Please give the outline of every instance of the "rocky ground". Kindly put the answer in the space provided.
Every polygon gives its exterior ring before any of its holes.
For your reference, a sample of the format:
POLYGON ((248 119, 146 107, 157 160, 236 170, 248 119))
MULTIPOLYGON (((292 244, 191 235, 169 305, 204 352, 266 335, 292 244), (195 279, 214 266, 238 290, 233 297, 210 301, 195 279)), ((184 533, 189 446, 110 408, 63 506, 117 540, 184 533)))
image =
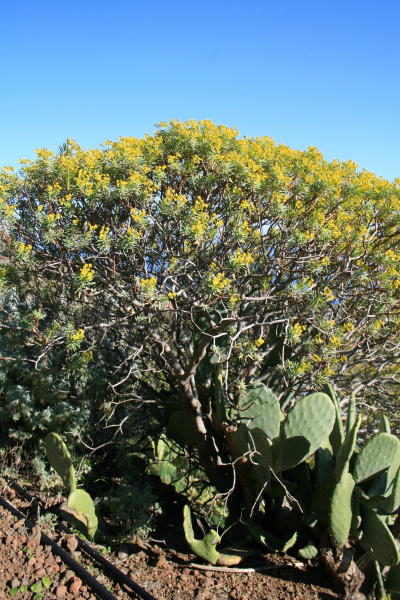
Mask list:
MULTIPOLYGON (((120 545, 113 551, 99 547, 109 560, 159 600, 288 600, 334 600, 342 597, 329 588, 330 583, 321 569, 309 564, 298 563, 288 556, 270 555, 250 557, 239 567, 262 569, 262 572, 223 572, 193 567, 193 563, 202 562, 193 555, 186 553, 178 541, 176 547, 161 543, 137 541, 120 545)), ((96 596, 49 548, 40 544, 40 534, 43 530, 51 537, 56 538, 62 546, 119 600, 138 598, 135 594, 111 580, 94 565, 90 559, 78 551, 75 537, 57 533, 48 521, 41 519, 32 531, 27 529, 23 520, 19 520, 6 510, 0 507, 0 599, 15 598, 19 600, 61 599, 66 600, 95 600, 96 596)), ((3 486, 1 495, 22 511, 27 507, 26 501, 21 501, 10 488, 3 486)))

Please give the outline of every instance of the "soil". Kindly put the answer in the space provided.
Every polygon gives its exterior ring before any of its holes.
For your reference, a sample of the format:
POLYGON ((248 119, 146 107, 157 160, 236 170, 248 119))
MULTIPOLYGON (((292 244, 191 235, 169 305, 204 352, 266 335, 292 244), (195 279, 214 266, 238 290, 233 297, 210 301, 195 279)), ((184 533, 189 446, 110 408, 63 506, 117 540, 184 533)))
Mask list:
MULTIPOLYGON (((107 550, 106 558, 159 600, 332 600, 344 597, 330 588, 331 583, 322 569, 311 563, 300 563, 289 556, 274 554, 251 556, 240 564, 240 568, 265 569, 261 572, 223 572, 205 569, 197 557, 187 552, 178 537, 175 543, 132 541, 118 546, 112 551, 107 550)), ((75 535, 57 534, 50 524, 40 519, 32 531, 26 528, 23 520, 19 520, 6 510, 0 507, 0 598, 22 600, 56 599, 67 600, 95 600, 96 596, 49 548, 40 544, 40 532, 45 532, 59 543, 119 600, 137 598, 136 594, 111 580, 92 563, 90 558, 77 551, 75 535)), ((3 483, 0 490, 2 496, 23 512, 29 505, 17 497, 14 491, 3 483)))

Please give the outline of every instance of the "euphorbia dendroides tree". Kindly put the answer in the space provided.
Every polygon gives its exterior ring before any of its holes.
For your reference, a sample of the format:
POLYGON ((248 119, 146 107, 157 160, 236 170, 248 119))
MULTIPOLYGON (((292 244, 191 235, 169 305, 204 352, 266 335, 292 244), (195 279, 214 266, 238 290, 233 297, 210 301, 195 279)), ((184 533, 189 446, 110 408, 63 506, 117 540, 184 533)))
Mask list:
POLYGON ((172 432, 179 415, 185 418, 185 443, 194 448, 211 481, 221 490, 231 487, 230 456, 224 433, 231 426, 232 414, 248 384, 261 382, 274 389, 283 404, 292 392, 317 387, 331 378, 339 389, 363 391, 383 400, 394 394, 398 381, 400 268, 399 233, 400 186, 358 169, 353 162, 326 161, 314 147, 302 152, 278 145, 268 138, 239 138, 237 131, 205 121, 181 123, 173 120, 142 139, 124 138, 87 152, 69 139, 57 155, 40 149, 35 161, 23 161, 20 174, 3 171, 0 182, 3 236, 2 253, 5 258, 1 272, 4 300, 3 335, 18 334, 29 346, 30 357, 39 373, 52 368, 51 356, 63 357, 56 368, 72 376, 104 366, 109 392, 105 413, 110 424, 120 417, 119 406, 155 400, 172 432), (19 306, 18 318, 10 316, 16 301, 19 306))

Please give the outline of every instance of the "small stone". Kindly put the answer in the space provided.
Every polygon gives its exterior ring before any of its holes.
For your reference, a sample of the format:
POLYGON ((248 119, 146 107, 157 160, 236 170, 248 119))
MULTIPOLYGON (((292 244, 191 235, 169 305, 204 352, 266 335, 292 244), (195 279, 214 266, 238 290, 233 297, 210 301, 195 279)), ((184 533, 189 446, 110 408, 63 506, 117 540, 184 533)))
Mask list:
POLYGON ((58 598, 62 598, 66 595, 67 591, 67 587, 64 585, 58 585, 56 589, 56 597, 58 598))
POLYGON ((18 520, 13 526, 13 528, 17 530, 22 527, 24 526, 25 520, 23 517, 22 519, 18 520))
POLYGON ((35 576, 39 578, 45 577, 46 575, 46 570, 42 567, 40 568, 35 570, 35 576))
POLYGON ((17 588, 20 586, 20 582, 19 579, 15 578, 11 580, 11 588, 17 588))
POLYGON ((74 594, 75 595, 78 593, 82 585, 82 581, 80 578, 76 577, 74 577, 71 581, 69 588, 70 593, 74 594))
POLYGON ((75 577, 75 572, 72 570, 70 569, 64 572, 63 578, 65 582, 70 582, 68 581, 75 577))
POLYGON ((65 541, 65 545, 67 548, 71 553, 75 551, 78 547, 78 541, 76 536, 75 535, 71 535, 67 537, 65 541))

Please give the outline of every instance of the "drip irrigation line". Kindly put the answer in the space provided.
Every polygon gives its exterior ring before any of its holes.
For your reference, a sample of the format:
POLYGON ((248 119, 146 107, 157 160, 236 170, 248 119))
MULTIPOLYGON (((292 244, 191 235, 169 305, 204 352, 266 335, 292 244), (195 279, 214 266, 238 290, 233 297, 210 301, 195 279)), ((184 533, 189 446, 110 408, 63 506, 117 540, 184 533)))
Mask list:
MULTIPOLYGON (((56 528, 61 531, 70 535, 75 535, 80 549, 90 556, 96 561, 117 580, 127 586, 144 600, 157 600, 157 599, 129 577, 103 556, 95 550, 85 541, 67 527, 61 524, 56 524, 56 528)), ((11 480, 7 479, 7 481, 10 486, 15 492, 33 505, 43 508, 37 499, 15 482, 11 480)), ((106 598, 109 599, 113 598, 115 600, 113 595, 106 598)), ((65 554, 69 557, 68 553, 65 554)))
MULTIPOLYGON (((43 533, 42 532, 40 540, 43 546, 44 545, 50 546, 53 552, 59 556, 65 564, 69 566, 79 577, 87 585, 103 600, 116 600, 115 596, 113 595, 77 562, 62 548, 53 540, 43 533)), ((26 526, 31 529, 35 526, 34 523, 25 518, 25 515, 0 496, 0 505, 20 519, 24 519, 26 526)))

